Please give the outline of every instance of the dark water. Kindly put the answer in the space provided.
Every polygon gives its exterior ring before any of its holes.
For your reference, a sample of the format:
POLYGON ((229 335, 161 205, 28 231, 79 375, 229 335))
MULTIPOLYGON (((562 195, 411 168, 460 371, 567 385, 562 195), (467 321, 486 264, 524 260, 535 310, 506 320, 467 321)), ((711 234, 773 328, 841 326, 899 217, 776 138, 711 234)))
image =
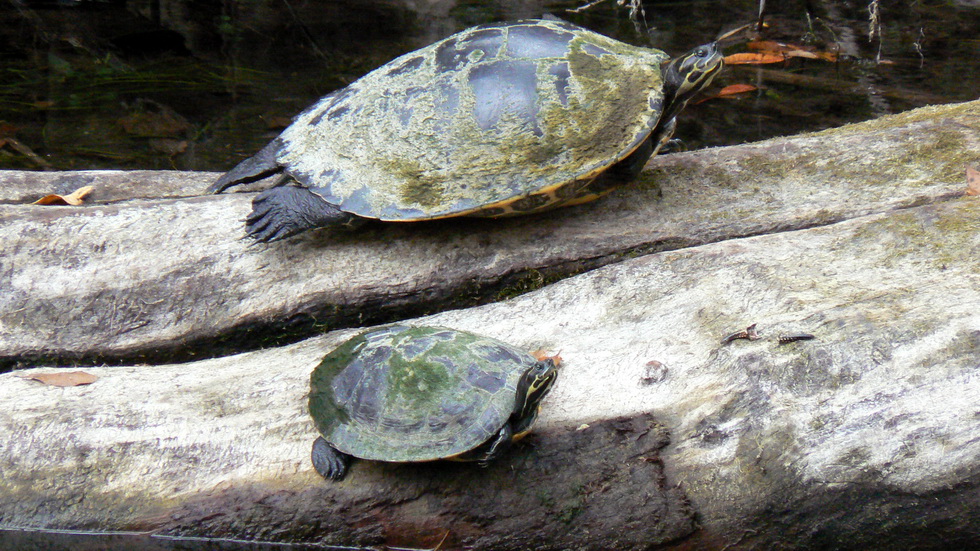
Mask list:
MULTIPOLYGON (((428 0, 256 0, 244 2, 167 1, 5 0, 0 9, 0 168, 57 169, 132 168, 224 170, 257 150, 289 123, 290 118, 323 94, 345 85, 392 58, 474 24, 552 14, 632 44, 655 46, 676 55, 727 30, 756 19, 757 2, 647 2, 637 23, 630 19, 628 9, 609 0, 579 14, 567 12, 581 3, 520 0, 487 2, 428 0)), ((771 2, 764 38, 809 46, 818 52, 841 52, 838 62, 796 58, 776 65, 729 67, 707 95, 731 84, 753 84, 759 90, 733 97, 715 98, 687 108, 677 134, 690 148, 737 143, 846 124, 927 104, 975 99, 980 89, 980 8, 957 3, 887 2, 880 6, 876 38, 869 40, 868 2, 789 2, 771 2)), ((735 45, 728 53, 746 49, 735 45)))

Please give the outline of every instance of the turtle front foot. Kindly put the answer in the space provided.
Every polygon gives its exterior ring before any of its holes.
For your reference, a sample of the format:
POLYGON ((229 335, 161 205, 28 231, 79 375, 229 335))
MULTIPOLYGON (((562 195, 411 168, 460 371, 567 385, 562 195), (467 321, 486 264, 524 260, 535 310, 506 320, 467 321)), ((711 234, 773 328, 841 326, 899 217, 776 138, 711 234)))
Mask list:
POLYGON ((328 444, 322 437, 318 437, 315 441, 312 448, 311 457, 314 468, 320 475, 327 479, 340 480, 345 476, 351 460, 351 456, 338 451, 328 444))
POLYGON ((661 154, 676 153, 688 151, 688 148, 684 141, 678 138, 671 138, 665 142, 659 152, 661 154))
POLYGON ((252 211, 246 219, 246 235, 260 242, 272 242, 292 236, 314 228, 338 225, 350 225, 356 216, 340 210, 306 188, 287 185, 269 189, 259 194, 253 201, 252 211))

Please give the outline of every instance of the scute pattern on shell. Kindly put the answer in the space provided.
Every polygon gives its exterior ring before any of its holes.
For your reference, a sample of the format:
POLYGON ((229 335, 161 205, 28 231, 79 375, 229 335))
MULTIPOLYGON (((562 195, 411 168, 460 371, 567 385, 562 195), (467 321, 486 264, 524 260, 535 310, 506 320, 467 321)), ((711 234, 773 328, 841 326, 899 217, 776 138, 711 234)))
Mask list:
POLYGON ((634 47, 566 23, 550 21, 528 21, 472 28, 396 59, 314 104, 283 132, 277 160, 292 177, 341 209, 364 217, 386 220, 416 220, 461 215, 510 204, 531 195, 523 212, 553 208, 575 196, 577 188, 586 186, 595 176, 633 151, 657 124, 663 99, 661 65, 668 57, 658 50, 634 47), (568 185, 573 190, 555 193, 568 185))
POLYGON ((391 461, 425 461, 449 457, 471 450, 494 436, 507 421, 515 405, 517 384, 522 374, 537 361, 529 354, 495 339, 440 327, 414 327, 395 325, 362 333, 344 343, 325 357, 312 374, 309 410, 317 428, 328 442, 340 451, 364 459, 391 461))

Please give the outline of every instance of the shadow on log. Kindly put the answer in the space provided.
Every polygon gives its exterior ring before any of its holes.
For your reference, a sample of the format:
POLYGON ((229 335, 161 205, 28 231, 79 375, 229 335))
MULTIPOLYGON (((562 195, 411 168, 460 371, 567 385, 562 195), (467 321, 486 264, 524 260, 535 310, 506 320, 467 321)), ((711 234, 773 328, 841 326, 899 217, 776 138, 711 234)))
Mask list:
MULTIPOLYGON (((301 540, 340 545, 434 548, 441 544, 445 549, 475 548, 518 551, 525 549, 640 550, 671 541, 694 532, 694 515, 680 489, 666 485, 658 450, 668 443, 666 431, 649 414, 631 418, 599 422, 591 426, 538 432, 518 444, 504 457, 482 470, 473 464, 442 462, 415 464, 356 463, 347 479, 340 483, 314 478, 308 487, 292 490, 240 487, 189 500, 169 514, 170 520, 154 528, 169 534, 217 537, 242 537, 241 528, 248 527, 248 539, 271 540, 284 531, 301 540), (241 509, 236 504, 262 502, 264 507, 241 509), (347 486, 340 493, 335 485, 347 486)), ((135 528, 152 528, 137 521, 135 528)))

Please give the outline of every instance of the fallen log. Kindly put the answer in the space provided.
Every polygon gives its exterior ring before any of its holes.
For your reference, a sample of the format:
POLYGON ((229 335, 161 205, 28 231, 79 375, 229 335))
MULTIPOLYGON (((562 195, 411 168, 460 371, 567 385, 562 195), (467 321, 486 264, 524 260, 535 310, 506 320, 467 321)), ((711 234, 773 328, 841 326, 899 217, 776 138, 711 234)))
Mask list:
POLYGON ((189 197, 201 194, 200 184, 205 179, 216 178, 219 174, 172 171, 160 171, 138 170, 129 171, 113 170, 95 170, 60 172, 46 172, 8 170, 0 172, 0 204, 30 204, 48 194, 66 195, 82 187, 93 186, 97 190, 86 199, 91 203, 102 204, 134 199, 189 197))
POLYGON ((157 534, 353 545, 389 545, 451 549, 582 549, 963 548, 980 538, 980 428, 976 422, 980 377, 980 199, 963 198, 814 227, 652 254, 597 269, 500 303, 442 313, 412 321, 475 331, 530 349, 560 350, 565 365, 555 389, 544 402, 538 430, 486 471, 462 464, 395 465, 359 461, 339 484, 318 478, 308 458, 316 433, 304 409, 309 373, 322 355, 354 332, 338 331, 292 345, 181 365, 85 368, 101 378, 91 385, 56 389, 22 377, 42 369, 0 374, 0 528, 139 530, 157 534), (761 338, 722 341, 723 336, 752 324, 761 338), (779 339, 803 333, 814 335, 810 340, 779 339))
POLYGON ((116 201, 79 208, 0 204, 0 368, 43 364, 182 361, 290 342, 328 329, 381 322, 448 308, 488 302, 570 275, 636 255, 752 235, 825 224, 857 216, 948 199, 961 193, 966 165, 980 163, 980 102, 932 107, 815 134, 654 158, 638 181, 593 204, 510 220, 452 220, 412 225, 378 224, 350 234, 318 232, 266 246, 242 241, 242 220, 249 210, 250 194, 177 198, 204 189, 214 175, 127 173, 7 175, 7 201, 37 196, 37 181, 56 182, 70 192, 68 180, 97 186, 92 197, 116 201), (120 200, 125 196, 150 195, 155 189, 168 198, 120 200))

